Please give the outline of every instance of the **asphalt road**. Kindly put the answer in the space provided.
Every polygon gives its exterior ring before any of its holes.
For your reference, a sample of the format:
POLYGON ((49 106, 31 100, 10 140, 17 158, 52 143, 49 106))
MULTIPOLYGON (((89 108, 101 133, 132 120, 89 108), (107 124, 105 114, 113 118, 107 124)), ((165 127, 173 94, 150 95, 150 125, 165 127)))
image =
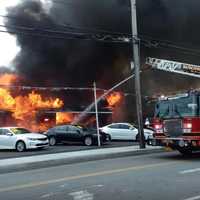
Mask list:
POLYGON ((198 154, 188 158, 182 156, 176 152, 170 152, 166 153, 161 153, 114 159, 88 162, 70 165, 66 165, 42 169, 0 175, 0 200, 19 200, 23 199, 34 200, 119 200, 152 200, 195 200, 200 199, 200 191, 199 187, 200 173, 200 155, 198 154))
MULTIPOLYGON (((0 150, 0 160, 2 159, 9 158, 13 158, 20 157, 37 155, 50 154, 65 152, 69 152, 82 150, 95 149, 100 147, 94 146, 88 147, 83 145, 79 143, 75 144, 71 144, 69 143, 67 144, 61 144, 54 146, 52 146, 46 149, 36 150, 30 150, 23 152, 20 153, 15 151, 16 150, 0 150)), ((125 146, 138 145, 138 143, 130 141, 113 141, 111 142, 110 142, 101 146, 100 148, 121 147, 125 146)))

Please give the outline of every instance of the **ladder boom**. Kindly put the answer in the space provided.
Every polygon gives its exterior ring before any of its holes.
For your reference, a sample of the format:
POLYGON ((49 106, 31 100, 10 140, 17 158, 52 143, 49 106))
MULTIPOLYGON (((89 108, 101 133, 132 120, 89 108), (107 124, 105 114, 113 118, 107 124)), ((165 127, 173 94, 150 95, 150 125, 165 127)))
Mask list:
POLYGON ((156 69, 169 72, 185 75, 195 77, 200 78, 200 66, 196 65, 183 63, 179 62, 172 61, 161 59, 154 58, 148 57, 146 60, 146 64, 151 66, 154 69, 156 69))

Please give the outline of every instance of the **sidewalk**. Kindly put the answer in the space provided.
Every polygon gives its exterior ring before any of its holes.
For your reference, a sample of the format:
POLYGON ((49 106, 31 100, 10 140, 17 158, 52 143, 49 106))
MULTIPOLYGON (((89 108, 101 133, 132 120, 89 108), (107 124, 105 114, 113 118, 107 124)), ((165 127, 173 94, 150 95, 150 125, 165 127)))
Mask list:
POLYGON ((146 149, 139 149, 139 146, 129 146, 127 147, 120 147, 101 149, 86 150, 82 151, 70 152, 51 154, 40 155, 24 157, 16 158, 2 159, 0 163, 0 173, 3 173, 15 171, 21 171, 31 169, 46 167, 64 164, 69 164, 82 162, 96 160, 113 158, 126 156, 130 156, 146 154, 160 152, 162 152, 164 148, 147 146, 146 149))

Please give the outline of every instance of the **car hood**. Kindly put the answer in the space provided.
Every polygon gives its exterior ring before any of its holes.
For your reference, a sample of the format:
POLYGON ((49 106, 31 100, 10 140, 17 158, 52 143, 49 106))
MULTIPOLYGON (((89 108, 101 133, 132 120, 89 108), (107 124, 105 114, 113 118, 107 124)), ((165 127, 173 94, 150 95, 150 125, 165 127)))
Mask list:
POLYGON ((42 134, 36 133, 27 133, 25 134, 18 135, 21 137, 31 138, 36 139, 43 139, 48 137, 42 134))

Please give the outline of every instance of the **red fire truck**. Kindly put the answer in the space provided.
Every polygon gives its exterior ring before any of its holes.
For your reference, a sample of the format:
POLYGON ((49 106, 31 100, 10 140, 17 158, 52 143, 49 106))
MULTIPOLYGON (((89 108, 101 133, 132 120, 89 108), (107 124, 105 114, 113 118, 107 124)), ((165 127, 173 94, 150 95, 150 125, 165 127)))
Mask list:
MULTIPOLYGON (((194 151, 200 150, 200 91, 196 90, 196 91, 193 90, 186 93, 174 95, 175 96, 162 97, 157 100, 155 107, 155 111, 154 118, 152 124, 155 131, 154 136, 149 143, 154 146, 167 146, 177 150, 183 154, 190 154, 194 151)), ((195 77, 200 79, 200 66, 182 63, 171 61, 153 58, 147 58, 146 64, 150 65, 154 69, 156 69, 195 77)))
POLYGON ((184 154, 189 154, 196 150, 200 150, 200 91, 191 91, 187 93, 174 96, 163 97, 157 101, 155 108, 155 115, 153 121, 153 127, 155 131, 154 136, 150 143, 155 146, 167 146, 177 150, 184 154))

